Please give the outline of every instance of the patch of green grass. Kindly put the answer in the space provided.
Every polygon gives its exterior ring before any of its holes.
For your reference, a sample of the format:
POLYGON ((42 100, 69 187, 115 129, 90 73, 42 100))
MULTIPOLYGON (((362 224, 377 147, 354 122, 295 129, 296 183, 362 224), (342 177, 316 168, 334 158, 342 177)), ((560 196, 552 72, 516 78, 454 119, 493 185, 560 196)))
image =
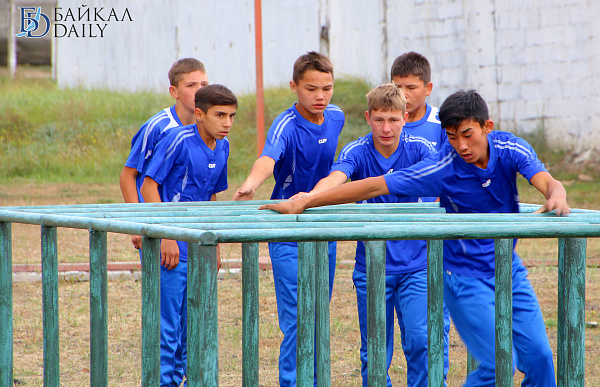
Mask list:
POLYGON ((4 89, 0 97, 0 164, 4 166, 0 171, 0 180, 20 178, 44 182, 92 182, 105 183, 117 179, 130 147, 131 138, 142 123, 159 109, 172 103, 169 96, 150 93, 132 93, 103 90, 61 89, 49 79, 22 79, 12 80, 0 76, 0 88, 4 89))
MULTIPOLYGON (((50 79, 22 79, 12 80, 6 77, 0 77, 0 87, 4 91, 0 96, 0 164, 4 166, 0 171, 0 181, 24 179, 28 181, 47 182, 107 183, 116 181, 129 152, 132 137, 143 123, 159 110, 174 103, 172 98, 166 94, 117 92, 106 90, 61 89, 50 79)), ((231 148, 228 171, 232 182, 241 182, 248 173, 256 157, 256 95, 240 95, 239 106, 232 132, 229 137, 231 148)), ((339 142, 339 147, 365 134, 368 129, 364 121, 365 95, 370 88, 366 82, 356 79, 336 80, 335 93, 332 103, 339 105, 346 113, 346 124, 339 142)), ((270 125, 279 114, 296 102, 296 96, 287 88, 273 88, 265 91, 265 136, 270 125)))

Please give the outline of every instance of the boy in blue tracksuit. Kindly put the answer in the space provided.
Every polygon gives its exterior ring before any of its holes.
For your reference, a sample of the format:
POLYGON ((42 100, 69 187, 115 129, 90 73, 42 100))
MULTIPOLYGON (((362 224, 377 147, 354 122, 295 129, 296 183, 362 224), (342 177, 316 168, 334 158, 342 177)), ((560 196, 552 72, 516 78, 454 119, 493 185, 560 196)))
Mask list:
MULTIPOLYGON (((314 194, 345 183, 349 177, 353 181, 386 174, 412 165, 436 153, 434 145, 425 139, 405 133, 403 129, 407 118, 406 100, 402 91, 391 83, 376 87, 366 95, 368 110, 365 115, 372 132, 365 136, 346 145, 340 153, 328 176, 320 181, 309 194, 314 194)), ((407 363, 407 386, 427 386, 428 365, 427 354, 427 265, 426 242, 422 240, 393 240, 386 242, 386 330, 387 370, 392 362, 394 342, 394 308, 397 314, 403 348, 407 363)), ((356 289, 361 338, 360 356, 362 364, 361 370, 364 386, 368 386, 367 331, 367 290, 365 249, 364 242, 358 241, 353 281, 356 289)), ((420 198, 415 196, 388 194, 367 200, 372 203, 418 202, 420 198)), ((445 374, 448 369, 448 346, 449 316, 445 318, 445 374)), ((387 386, 393 385, 388 374, 387 386)), ((298 194, 295 199, 306 195, 298 194)))
MULTIPOLYGON (((128 203, 144 202, 140 190, 150 160, 154 153, 156 145, 164 132, 177 127, 195 124, 195 93, 202 87, 208 85, 208 79, 204 64, 196 59, 192 58, 183 58, 174 63, 169 71, 168 76, 170 84, 169 92, 176 102, 174 106, 162 110, 146 121, 134 136, 132 140, 131 150, 120 176, 119 182, 124 201, 128 203)), ((136 249, 141 249, 141 236, 132 236, 132 243, 136 249)))
POLYGON ((442 128, 438 116, 438 108, 433 107, 426 102, 426 97, 431 94, 433 87, 431 80, 431 67, 427 58, 420 54, 415 52, 408 52, 397 57, 393 63, 390 72, 392 82, 402 90, 407 101, 406 106, 406 110, 408 113, 408 118, 403 129, 405 133, 415 136, 423 137, 432 143, 438 152, 447 140, 446 132, 442 128))
MULTIPOLYGON (((196 124, 181 127, 170 130, 158 143, 145 175, 141 189, 141 193, 145 202, 183 202, 216 200, 216 193, 227 190, 227 161, 229 153, 229 143, 226 137, 231 128, 237 107, 237 99, 231 91, 222 85, 209 85, 198 90, 195 96, 195 114, 196 124)), ((161 240, 161 386, 180 386, 186 371, 187 361, 187 242, 168 240, 161 240), (179 363, 183 364, 182 371, 178 368, 179 363)))
MULTIPOLYGON (((255 190, 272 174, 275 179, 275 185, 271 199, 286 199, 300 192, 310 191, 320 179, 328 175, 330 168, 333 163, 339 135, 344 124, 344 115, 339 107, 329 104, 333 94, 334 79, 332 62, 325 56, 315 52, 310 52, 299 57, 294 64, 293 79, 290 83, 290 88, 298 96, 298 102, 277 117, 270 128, 261 157, 255 162, 249 175, 243 184, 234 195, 233 200, 251 200, 254 196, 255 190)), ((296 386, 297 283, 298 252, 296 243, 269 243, 269 249, 273 271, 280 328, 284 336, 280 349, 279 366, 279 378, 281 386, 296 386)), ((336 260, 335 242, 330 242, 329 247, 329 259, 330 297, 333 285, 336 260)))
MULTIPOLYGON (((540 211, 556 211, 557 215, 569 214, 565 188, 549 174, 530 145, 524 140, 506 132, 494 131, 485 101, 474 91, 460 91, 447 98, 440 108, 439 115, 442 127, 446 130, 449 142, 440 152, 428 159, 407 168, 379 177, 364 179, 297 200, 263 207, 287 213, 298 213, 309 207, 350 202, 388 194, 415 194, 440 197, 440 204, 449 213, 514 213, 519 211, 516 178, 517 171, 545 196, 546 201, 540 211)), ((495 386, 495 314, 494 277, 495 253, 493 239, 467 240, 444 240, 444 299, 459 334, 480 365, 468 375, 465 386, 495 386)), ((527 271, 518 255, 513 251, 513 341, 516 367, 525 374, 522 386, 556 386, 553 358, 539 304, 532 286, 527 277, 527 271)))

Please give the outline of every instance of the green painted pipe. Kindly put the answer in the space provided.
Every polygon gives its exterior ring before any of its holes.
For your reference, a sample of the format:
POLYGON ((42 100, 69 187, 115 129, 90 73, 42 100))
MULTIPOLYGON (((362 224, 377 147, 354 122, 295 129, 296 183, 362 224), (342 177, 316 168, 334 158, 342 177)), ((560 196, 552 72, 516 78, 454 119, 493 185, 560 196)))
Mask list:
POLYGON ((60 386, 59 325, 58 273, 57 236, 57 230, 55 227, 41 226, 42 275, 43 320, 43 355, 44 375, 43 377, 45 386, 60 386))
POLYGON ((300 242, 298 245, 298 257, 297 314, 297 387, 312 387, 314 384, 314 358, 315 336, 315 273, 314 269, 316 260, 316 242, 300 242))
POLYGON ((13 297, 12 274, 12 244, 11 223, 0 223, 0 352, 3 356, 0 356, 0 385, 5 386, 13 386, 13 297))
POLYGON ((331 387, 331 381, 330 334, 330 322, 329 303, 330 299, 329 288, 329 265, 328 242, 316 242, 316 262, 315 266, 316 296, 315 304, 316 314, 316 348, 317 370, 317 379, 319 387, 331 387))
POLYGON ((585 285, 586 238, 560 238, 559 243, 558 315, 558 341, 557 345, 558 369, 558 387, 583 387, 585 383, 585 285))
POLYGON ((428 307, 427 312, 428 350, 427 354, 428 358, 428 386, 433 387, 444 386, 444 337, 443 314, 443 240, 427 240, 427 297, 428 307))
POLYGON ((258 243, 242 243, 242 283, 243 291, 242 316, 243 320, 242 335, 243 346, 242 351, 242 359, 243 387, 254 387, 259 385, 259 247, 258 243))
POLYGON ((386 337, 386 307, 385 292, 386 278, 385 280, 386 245, 386 241, 366 241, 365 246, 367 273, 367 333, 368 339, 367 346, 368 368, 368 378, 369 386, 380 387, 385 387, 387 384, 386 337))
POLYGON ((501 387, 509 387, 513 385, 513 374, 512 359, 513 343, 512 336, 513 332, 512 325, 512 272, 513 250, 513 239, 497 239, 495 242, 495 353, 496 365, 495 370, 496 386, 501 387))
POLYGON ((91 386, 95 386, 99 387, 108 385, 108 314, 107 291, 107 232, 91 230, 89 234, 90 274, 90 376, 91 386))
POLYGON ((160 384, 160 240, 144 236, 142 239, 142 386, 156 386, 160 384))

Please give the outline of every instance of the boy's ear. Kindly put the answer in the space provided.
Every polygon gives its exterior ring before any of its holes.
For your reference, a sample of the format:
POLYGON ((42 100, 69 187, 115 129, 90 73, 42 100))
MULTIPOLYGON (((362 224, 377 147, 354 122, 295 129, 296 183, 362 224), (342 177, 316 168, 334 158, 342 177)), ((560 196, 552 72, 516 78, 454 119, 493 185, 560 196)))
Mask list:
POLYGON ((365 112, 365 117, 367 124, 371 125, 370 124, 370 115, 368 110, 366 111, 365 112))
POLYGON ((296 83, 292 80, 291 82, 290 80, 290 88, 293 93, 297 94, 297 87, 296 83))
POLYGON ((194 114, 196 121, 202 121, 205 115, 205 113, 199 108, 195 108, 194 113, 194 114))
POLYGON ((489 119, 484 122, 484 130, 486 134, 488 134, 493 131, 494 123, 491 119, 489 119))
POLYGON ((428 82, 426 86, 425 84, 426 92, 426 96, 429 96, 431 94, 433 85, 432 82, 428 82))
POLYGON ((171 85, 169 88, 169 92, 171 96, 175 99, 179 99, 178 98, 177 88, 175 86, 171 85))

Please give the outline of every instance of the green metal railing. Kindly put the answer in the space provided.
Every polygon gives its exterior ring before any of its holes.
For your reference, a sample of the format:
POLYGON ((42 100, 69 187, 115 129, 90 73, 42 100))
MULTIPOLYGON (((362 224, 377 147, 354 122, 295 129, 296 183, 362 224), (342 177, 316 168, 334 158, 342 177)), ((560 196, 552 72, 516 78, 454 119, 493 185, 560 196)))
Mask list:
POLYGON ((557 217, 551 214, 531 214, 539 206, 521 205, 522 214, 447 214, 434 203, 378 205, 368 204, 352 204, 311 209, 300 215, 284 215, 256 209, 262 202, 214 202, 10 207, 0 208, 0 352, 0 385, 11 385, 13 377, 12 274, 11 223, 40 224, 42 229, 44 364, 44 384, 60 385, 58 301, 57 227, 90 229, 90 263, 91 385, 108 385, 107 346, 107 287, 106 232, 143 235, 142 286, 142 385, 149 386, 158 385, 160 371, 159 322, 160 309, 159 238, 188 241, 188 385, 193 386, 218 386, 218 334, 216 248, 219 243, 242 243, 243 267, 243 386, 257 386, 259 381, 258 364, 258 301, 259 289, 258 242, 299 241, 297 386, 312 386, 314 357, 317 356, 319 386, 330 386, 328 266, 327 241, 366 240, 369 325, 368 333, 369 381, 370 386, 385 386, 385 240, 392 239, 426 239, 428 246, 428 290, 429 386, 443 386, 442 245, 443 239, 496 238, 496 386, 512 386, 512 301, 511 268, 513 238, 559 238, 558 382, 560 386, 584 386, 584 362, 585 238, 600 236, 600 212, 576 209, 568 217, 557 217))

